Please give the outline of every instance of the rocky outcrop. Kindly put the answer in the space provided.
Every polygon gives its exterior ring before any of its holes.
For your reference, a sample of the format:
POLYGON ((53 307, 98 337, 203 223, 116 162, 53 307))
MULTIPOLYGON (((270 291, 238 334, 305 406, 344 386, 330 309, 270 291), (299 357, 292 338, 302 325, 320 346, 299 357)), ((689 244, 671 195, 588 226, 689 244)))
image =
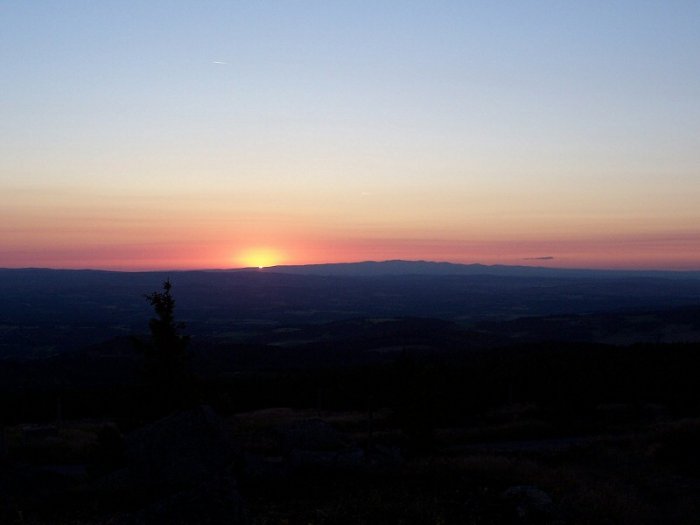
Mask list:
POLYGON ((541 523, 549 523, 554 514, 555 508, 551 495, 537 487, 530 485, 519 485, 510 487, 501 494, 501 499, 505 505, 509 515, 510 519, 518 523, 526 523, 530 524, 541 523))
POLYGON ((109 525, 148 525, 157 524, 180 525, 243 525, 247 523, 246 514, 243 502, 232 478, 221 478, 216 480, 200 484, 194 487, 166 496, 135 512, 122 514, 109 521, 109 525))
POLYGON ((206 406, 200 406, 190 410, 176 413, 146 426, 126 436, 126 458, 130 474, 134 480, 148 484, 157 484, 161 486, 187 486, 207 481, 219 476, 227 474, 236 457, 236 450, 225 424, 212 409, 206 406))
POLYGON ((336 430, 332 425, 320 419, 308 419, 286 425, 277 427, 276 432, 279 440, 282 453, 286 455, 296 450, 323 451, 337 451, 345 449, 351 444, 345 435, 336 430))
POLYGON ((136 510, 121 513, 107 521, 110 525, 148 525, 158 523, 167 523, 173 525, 242 525, 246 523, 245 506, 236 485, 232 469, 239 455, 224 421, 208 406, 200 406, 193 409, 176 413, 148 425, 128 435, 125 440, 126 468, 110 474, 103 487, 133 497, 138 492, 141 502, 136 510))

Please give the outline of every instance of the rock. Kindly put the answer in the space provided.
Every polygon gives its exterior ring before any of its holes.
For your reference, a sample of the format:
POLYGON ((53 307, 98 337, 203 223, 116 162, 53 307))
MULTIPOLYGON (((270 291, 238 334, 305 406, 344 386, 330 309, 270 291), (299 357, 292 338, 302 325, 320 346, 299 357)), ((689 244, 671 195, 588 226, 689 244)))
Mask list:
POLYGON ((399 466, 404 462, 399 447, 394 447, 379 445, 373 445, 366 450, 365 455, 366 460, 371 467, 379 469, 388 468, 395 468, 399 466))
POLYGON ((357 469, 365 466, 365 455, 363 450, 358 448, 336 451, 299 450, 298 448, 290 452, 288 460, 291 468, 313 468, 332 469, 336 468, 345 469, 357 469))
POLYGON ((350 444, 349 440, 341 433, 336 430, 328 423, 320 419, 309 419, 282 426, 275 429, 280 441, 281 448, 284 454, 288 454, 294 450, 319 451, 336 451, 348 448, 350 444))
POLYGON ((247 479, 259 482, 278 482, 289 476, 289 464, 281 457, 267 458, 254 454, 246 453, 243 457, 241 464, 243 476, 247 479))
POLYGON ((538 523, 551 517, 554 511, 554 505, 552 499, 548 493, 534 486, 528 485, 511 486, 501 494, 501 499, 505 502, 512 517, 523 523, 538 523))
POLYGON ((159 487, 196 485, 226 473, 237 455, 224 422, 208 406, 200 406, 190 410, 176 413, 144 427, 127 436, 126 441, 126 454, 127 464, 133 481, 154 485, 159 487))
POLYGON ((199 484, 195 487, 167 496, 136 512, 122 514, 108 521, 109 525, 149 525, 153 524, 186 525, 243 525, 248 522, 242 499, 232 478, 224 477, 217 480, 199 484))
POLYGON ((24 425, 21 429, 22 440, 25 445, 33 444, 46 441, 47 439, 58 438, 59 434, 58 429, 55 425, 24 425))
POLYGON ((287 463, 292 468, 317 468, 355 470, 360 469, 379 470, 389 468, 394 468, 403 463, 400 454, 397 448, 374 446, 367 449, 356 447, 350 447, 339 450, 314 450, 294 449, 287 455, 287 463))

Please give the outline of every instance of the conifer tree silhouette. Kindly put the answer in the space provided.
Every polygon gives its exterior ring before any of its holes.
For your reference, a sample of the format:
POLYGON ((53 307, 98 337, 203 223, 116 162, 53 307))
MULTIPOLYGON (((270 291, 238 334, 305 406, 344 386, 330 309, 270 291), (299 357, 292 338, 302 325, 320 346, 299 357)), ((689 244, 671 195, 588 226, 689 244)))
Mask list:
POLYGON ((189 399, 192 389, 192 378, 187 365, 187 348, 190 338, 180 333, 185 327, 184 323, 175 321, 174 316, 175 301, 171 293, 172 285, 169 279, 163 283, 163 291, 144 295, 146 300, 150 303, 156 316, 150 319, 149 324, 151 335, 151 344, 142 347, 146 358, 147 387, 151 392, 151 398, 154 405, 153 409, 159 412, 167 412, 183 407, 189 399))

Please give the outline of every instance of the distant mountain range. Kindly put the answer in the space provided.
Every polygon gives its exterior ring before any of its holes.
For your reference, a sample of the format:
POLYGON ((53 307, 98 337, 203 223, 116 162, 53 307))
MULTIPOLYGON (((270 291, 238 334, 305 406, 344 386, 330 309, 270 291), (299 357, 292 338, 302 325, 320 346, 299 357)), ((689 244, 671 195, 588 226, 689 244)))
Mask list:
MULTIPOLYGON (((466 264, 426 261, 390 260, 386 261, 370 261, 346 263, 295 265, 280 265, 265 268, 261 271, 301 275, 352 276, 428 275, 449 275, 476 276, 480 275, 518 277, 563 277, 567 278, 586 277, 649 277, 672 278, 700 278, 700 271, 627 270, 568 269, 562 268, 552 268, 533 266, 466 264)), ((242 270, 260 270, 257 268, 246 268, 242 270)))
POLYGON ((300 275, 366 277, 379 276, 423 275, 428 276, 481 276, 528 277, 560 277, 564 278, 593 277, 621 278, 628 277, 639 277, 685 279, 700 279, 700 270, 650 270, 565 268, 518 265, 487 265, 478 263, 466 264, 419 260, 386 260, 339 263, 329 263, 298 265, 278 265, 261 268, 255 267, 225 269, 128 271, 92 270, 88 269, 60 270, 41 268, 0 268, 0 272, 16 271, 31 272, 84 272, 141 275, 157 274, 170 275, 197 272, 258 272, 300 275))

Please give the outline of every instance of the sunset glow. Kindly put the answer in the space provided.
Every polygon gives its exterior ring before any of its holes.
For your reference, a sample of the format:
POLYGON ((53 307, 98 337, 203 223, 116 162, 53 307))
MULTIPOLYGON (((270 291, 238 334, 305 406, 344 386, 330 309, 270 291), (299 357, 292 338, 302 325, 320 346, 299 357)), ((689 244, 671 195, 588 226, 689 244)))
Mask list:
POLYGON ((604 268, 700 269, 700 31, 700 4, 640 4, 630 0, 603 7, 574 2, 552 9, 544 4, 386 2, 357 5, 337 3, 221 3, 216 9, 184 8, 181 4, 125 2, 113 7, 10 2, 0 18, 0 63, 4 72, 0 153, 0 267, 104 268, 121 270, 246 267, 402 258, 472 263, 604 268))
POLYGON ((253 248, 242 251, 233 262, 238 266, 249 267, 257 267, 261 269, 267 267, 277 265, 282 263, 283 259, 280 252, 276 250, 268 248, 253 248))

